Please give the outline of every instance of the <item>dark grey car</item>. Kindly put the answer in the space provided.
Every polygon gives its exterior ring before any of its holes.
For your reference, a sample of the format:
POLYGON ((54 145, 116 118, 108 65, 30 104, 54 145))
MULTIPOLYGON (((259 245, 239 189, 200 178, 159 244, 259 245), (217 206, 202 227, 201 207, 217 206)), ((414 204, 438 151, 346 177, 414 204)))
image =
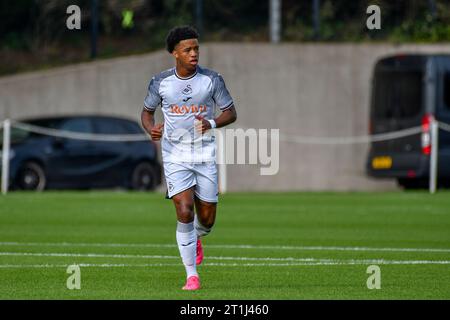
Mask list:
MULTIPOLYGON (((120 187, 139 190, 151 190, 157 187, 161 182, 161 166, 158 161, 156 145, 151 140, 114 142, 104 141, 78 140, 43 135, 13 128, 11 138, 10 185, 12 189, 36 190, 51 189, 64 189, 107 188, 120 187)), ((95 116, 69 116, 23 120, 19 121, 36 126, 80 133, 112 135, 135 135, 144 134, 143 130, 137 122, 119 117, 95 116)))

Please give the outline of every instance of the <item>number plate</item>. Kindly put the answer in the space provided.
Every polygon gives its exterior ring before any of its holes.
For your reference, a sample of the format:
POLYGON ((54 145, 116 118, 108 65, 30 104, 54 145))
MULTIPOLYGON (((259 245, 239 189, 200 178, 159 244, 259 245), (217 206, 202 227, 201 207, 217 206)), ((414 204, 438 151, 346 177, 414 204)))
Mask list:
POLYGON ((379 156, 381 157, 376 157, 372 159, 372 168, 375 169, 388 169, 392 167, 392 158, 388 156, 379 156))

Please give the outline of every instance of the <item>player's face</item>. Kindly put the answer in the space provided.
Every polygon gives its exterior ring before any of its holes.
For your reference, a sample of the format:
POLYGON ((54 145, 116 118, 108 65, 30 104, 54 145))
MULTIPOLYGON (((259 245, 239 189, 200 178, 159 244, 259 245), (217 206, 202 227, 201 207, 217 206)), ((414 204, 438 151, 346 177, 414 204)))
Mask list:
POLYGON ((179 42, 175 48, 173 54, 179 63, 185 67, 185 68, 190 70, 195 69, 198 63, 199 55, 199 44, 197 39, 187 39, 179 42))

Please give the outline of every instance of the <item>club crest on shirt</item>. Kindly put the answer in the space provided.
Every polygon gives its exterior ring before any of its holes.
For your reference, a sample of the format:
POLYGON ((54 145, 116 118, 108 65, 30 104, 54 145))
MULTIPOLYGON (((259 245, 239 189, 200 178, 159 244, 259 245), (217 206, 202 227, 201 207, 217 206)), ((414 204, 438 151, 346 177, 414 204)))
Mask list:
POLYGON ((188 84, 182 91, 183 94, 185 95, 189 95, 193 92, 190 84, 188 84))

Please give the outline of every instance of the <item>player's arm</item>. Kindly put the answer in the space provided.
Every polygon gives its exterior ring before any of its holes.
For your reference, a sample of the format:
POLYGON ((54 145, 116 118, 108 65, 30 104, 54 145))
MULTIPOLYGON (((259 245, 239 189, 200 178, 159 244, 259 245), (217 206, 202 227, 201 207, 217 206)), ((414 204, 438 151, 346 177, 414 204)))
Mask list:
POLYGON ((197 126, 196 124, 197 129, 203 133, 208 130, 212 128, 220 128, 230 124, 236 121, 237 117, 236 109, 235 109, 232 98, 227 89, 224 81, 221 75, 219 73, 213 80, 213 98, 216 105, 220 106, 222 113, 216 118, 212 120, 207 120, 200 116, 196 116, 197 120, 201 120, 197 126))
MULTIPOLYGON (((232 106, 223 111, 222 112, 218 117, 213 120, 215 123, 215 128, 220 128, 230 124, 236 121, 237 117, 236 109, 235 108, 233 104, 232 106)), ((201 121, 196 125, 196 129, 202 133, 206 132, 207 130, 212 129, 212 125, 210 121, 206 119, 205 120, 203 116, 196 116, 196 119, 201 121)))
POLYGON ((220 128, 228 125, 236 121, 237 117, 237 113, 235 108, 233 104, 232 106, 223 111, 222 112, 218 117, 214 119, 214 120, 216 124, 216 128, 220 128))
POLYGON ((152 140, 157 141, 161 140, 162 133, 162 129, 164 124, 162 123, 155 125, 154 114, 155 111, 151 111, 144 108, 141 114, 141 122, 143 127, 147 133, 151 136, 152 140))

